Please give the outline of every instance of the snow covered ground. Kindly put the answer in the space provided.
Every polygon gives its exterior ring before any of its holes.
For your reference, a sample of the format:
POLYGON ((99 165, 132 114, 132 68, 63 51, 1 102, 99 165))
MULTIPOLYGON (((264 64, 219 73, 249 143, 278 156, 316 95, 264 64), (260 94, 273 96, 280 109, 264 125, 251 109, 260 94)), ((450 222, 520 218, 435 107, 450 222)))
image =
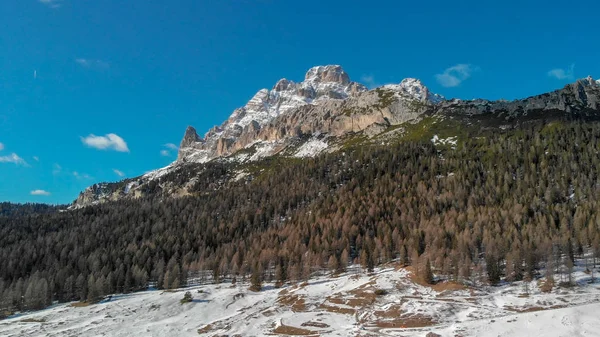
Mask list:
POLYGON ((224 284, 193 287, 174 292, 152 291, 113 296, 111 300, 90 306, 76 307, 72 304, 61 304, 45 310, 20 315, 0 322, 0 336, 233 336, 298 335, 321 336, 425 336, 429 331, 445 336, 600 336, 600 290, 598 284, 588 284, 590 276, 580 271, 575 274, 577 285, 571 288, 555 288, 549 293, 542 293, 536 281, 502 286, 470 288, 450 282, 441 282, 433 286, 421 285, 413 280, 410 270, 391 265, 369 274, 353 271, 334 277, 318 277, 304 283, 277 288, 267 283, 263 291, 256 293, 248 290, 248 284, 224 284), (180 300, 187 289, 195 296, 192 303, 181 304, 180 300), (376 290, 387 292, 377 295, 376 290))
POLYGON ((314 157, 323 151, 328 148, 328 144, 323 140, 313 137, 298 148, 298 151, 294 155, 294 157, 302 158, 305 157, 314 157))

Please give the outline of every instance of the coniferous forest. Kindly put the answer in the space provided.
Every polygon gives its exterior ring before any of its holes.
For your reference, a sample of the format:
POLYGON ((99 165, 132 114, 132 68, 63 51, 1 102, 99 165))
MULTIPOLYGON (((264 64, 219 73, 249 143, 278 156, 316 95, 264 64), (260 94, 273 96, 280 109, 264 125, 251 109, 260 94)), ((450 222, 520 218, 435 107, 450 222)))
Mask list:
MULTIPOLYGON (((185 287, 188 277, 209 270, 213 281, 230 280, 293 282, 308 278, 314 271, 342 271, 351 263, 361 264, 365 271, 392 260, 414 267, 430 283, 433 275, 461 282, 483 282, 493 285, 501 281, 541 278, 568 283, 575 260, 584 259, 591 267, 600 257, 600 123, 576 121, 526 124, 517 129, 488 131, 465 137, 456 149, 435 146, 429 139, 392 142, 385 145, 356 145, 311 159, 269 158, 252 165, 249 177, 214 184, 232 173, 229 164, 218 162, 189 166, 189 172, 178 172, 179 177, 199 173, 192 195, 178 198, 148 197, 96 205, 74 210, 37 205, 0 205, 0 312, 40 309, 55 301, 96 300, 110 293, 144 290, 150 285, 160 288, 185 287)), ((160 179, 178 179, 168 175, 160 179)))

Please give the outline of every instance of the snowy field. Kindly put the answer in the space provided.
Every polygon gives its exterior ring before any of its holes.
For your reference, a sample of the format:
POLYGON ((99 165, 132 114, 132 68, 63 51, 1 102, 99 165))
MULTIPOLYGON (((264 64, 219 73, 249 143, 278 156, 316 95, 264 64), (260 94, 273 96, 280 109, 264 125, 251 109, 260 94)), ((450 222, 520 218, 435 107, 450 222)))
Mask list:
POLYGON ((555 288, 549 293, 541 293, 538 281, 493 287, 468 288, 458 284, 441 282, 433 286, 425 286, 414 282, 410 270, 390 266, 368 274, 351 272, 335 277, 318 277, 306 283, 275 288, 269 283, 259 294, 248 290, 248 284, 225 284, 194 287, 174 292, 152 291, 113 296, 111 300, 89 306, 75 307, 76 303, 62 304, 38 312, 22 314, 0 322, 0 336, 212 336, 425 336, 429 331, 444 336, 600 336, 600 284, 589 284, 590 276, 580 271, 575 273, 576 286, 569 288, 555 288), (186 290, 192 291, 194 301, 181 305, 180 300, 186 290))

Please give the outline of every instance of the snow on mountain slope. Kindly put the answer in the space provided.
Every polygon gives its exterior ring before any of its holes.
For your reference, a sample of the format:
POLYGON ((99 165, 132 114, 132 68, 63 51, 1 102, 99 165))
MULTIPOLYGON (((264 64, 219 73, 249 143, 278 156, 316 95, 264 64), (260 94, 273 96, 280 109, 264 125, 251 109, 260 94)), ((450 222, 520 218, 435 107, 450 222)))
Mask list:
POLYGON ((302 158, 305 157, 313 157, 317 155, 323 151, 328 148, 328 143, 324 140, 313 137, 298 148, 297 152, 294 155, 294 157, 302 158))
POLYGON ((445 336, 597 336, 600 328, 597 312, 600 308, 600 291, 595 284, 588 284, 589 278, 580 265, 574 275, 577 285, 573 288, 556 288, 549 293, 543 293, 536 282, 518 282, 511 285, 467 287, 452 282, 441 282, 434 286, 425 286, 415 282, 410 270, 389 265, 367 275, 354 265, 348 272, 336 277, 328 275, 316 277, 305 283, 276 288, 267 283, 264 290, 257 293, 248 290, 248 284, 235 284, 225 283, 191 287, 174 292, 152 291, 113 296, 111 300, 94 305, 79 307, 63 304, 40 311, 18 315, 0 322, 0 335, 9 337, 26 336, 222 336, 310 335, 333 336, 424 336, 430 331, 445 336), (189 290, 194 298, 193 303, 179 304, 184 292, 189 290), (376 290, 384 290, 384 294, 376 295, 376 290))
POLYGON ((436 94, 430 92, 429 90, 420 80, 412 78, 406 78, 399 84, 392 84, 384 85, 383 88, 390 89, 397 92, 401 95, 416 99, 420 101, 428 101, 436 104, 446 99, 443 96, 436 94))

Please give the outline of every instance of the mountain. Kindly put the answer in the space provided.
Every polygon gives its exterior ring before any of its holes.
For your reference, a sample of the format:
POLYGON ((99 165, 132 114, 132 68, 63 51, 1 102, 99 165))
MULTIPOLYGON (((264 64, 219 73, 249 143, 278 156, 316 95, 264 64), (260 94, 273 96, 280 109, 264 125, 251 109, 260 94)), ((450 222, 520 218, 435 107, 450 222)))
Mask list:
MULTIPOLYGON (((187 128, 181 141, 177 160, 169 166, 135 178, 116 183, 104 183, 93 185, 82 192, 72 207, 80 207, 100 202, 118 200, 124 197, 138 198, 152 194, 168 196, 187 196, 191 187, 197 183, 197 173, 203 169, 202 164, 217 161, 230 166, 241 165, 277 155, 284 157, 312 157, 324 152, 336 152, 349 142, 375 141, 388 137, 391 131, 402 136, 413 125, 429 117, 440 118, 473 128, 513 128, 530 121, 556 119, 596 119, 600 114, 600 82, 590 77, 578 80, 559 90, 513 101, 504 101, 447 99, 432 92, 418 79, 408 78, 397 84, 389 84, 370 90, 360 83, 351 81, 349 76, 339 65, 315 66, 308 70, 303 81, 297 83, 283 78, 270 89, 261 89, 242 107, 236 109, 224 123, 209 130, 202 138, 191 125, 187 128), (189 165, 196 165, 193 174, 188 168, 184 177, 178 171, 189 165)), ((226 179, 239 178, 248 174, 247 170, 238 168, 226 179)), ((448 128, 448 137, 453 137, 456 130, 454 125, 448 128)))
MULTIPOLYGON (((271 90, 265 89, 259 90, 245 106, 235 110, 223 124, 210 130, 204 137, 199 137, 193 127, 188 127, 180 146, 178 161, 203 163, 215 158, 230 155, 240 150, 258 143, 265 149, 260 155, 267 156, 276 153, 288 146, 290 140, 308 135, 323 134, 338 136, 351 132, 361 131, 375 124, 385 123, 385 117, 394 121, 406 120, 399 115, 410 113, 410 107, 367 112, 365 108, 374 107, 382 100, 380 92, 369 92, 364 85, 351 81, 347 73, 338 65, 312 67, 306 74, 304 81, 297 83, 284 79, 279 80, 271 90), (358 111, 362 116, 358 118, 353 112, 358 111)), ((399 84, 386 86, 383 89, 398 97, 399 101, 411 102, 417 101, 432 105, 444 99, 440 96, 432 94, 418 79, 406 79, 399 84)))

